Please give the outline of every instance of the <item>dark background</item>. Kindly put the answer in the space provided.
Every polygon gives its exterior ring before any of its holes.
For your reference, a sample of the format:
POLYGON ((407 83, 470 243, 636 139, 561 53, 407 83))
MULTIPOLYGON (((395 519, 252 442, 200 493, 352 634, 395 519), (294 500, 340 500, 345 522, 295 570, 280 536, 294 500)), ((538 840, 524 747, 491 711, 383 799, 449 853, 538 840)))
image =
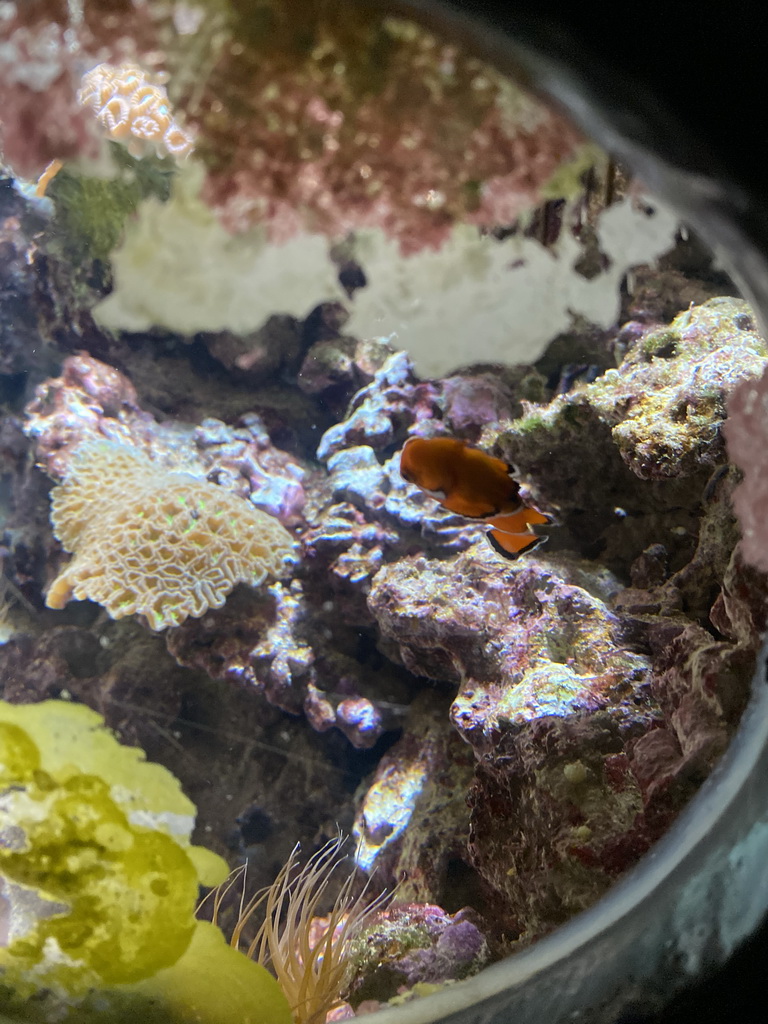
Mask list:
POLYGON ((690 5, 656 0, 640 3, 589 4, 581 0, 557 3, 516 0, 444 0, 448 5, 491 22, 578 70, 615 110, 624 108, 651 126, 649 135, 676 164, 701 169, 703 173, 727 173, 752 192, 754 198, 766 202, 765 128, 768 124, 768 96, 766 48, 768 37, 766 8, 748 3, 715 3, 705 0, 690 5))
POLYGON ((758 933, 718 972, 702 981, 697 987, 675 999, 661 1016, 647 1018, 640 1007, 635 1017, 626 1016, 619 1024, 721 1024, 764 1024, 768 1019, 768 924, 764 924, 758 933))

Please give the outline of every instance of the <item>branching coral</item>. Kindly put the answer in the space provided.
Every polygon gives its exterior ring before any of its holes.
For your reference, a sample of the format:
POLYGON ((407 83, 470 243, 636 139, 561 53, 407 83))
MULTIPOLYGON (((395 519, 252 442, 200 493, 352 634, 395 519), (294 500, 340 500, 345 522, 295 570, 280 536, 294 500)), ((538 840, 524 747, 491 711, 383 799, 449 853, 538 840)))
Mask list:
MULTIPOLYGON (((365 890, 358 896, 353 895, 355 876, 351 873, 343 883, 328 915, 320 920, 316 915, 326 896, 336 868, 340 865, 343 840, 339 838, 328 842, 297 872, 299 848, 295 847, 272 885, 257 894, 242 908, 231 938, 231 946, 240 948, 243 932, 256 911, 265 905, 265 920, 247 948, 248 957, 272 969, 291 1007, 296 1024, 324 1024, 327 1015, 340 1001, 352 967, 349 957, 351 943, 372 916, 387 900, 386 894, 372 900, 367 900, 365 890)), ((236 873, 215 894, 213 916, 216 921, 223 897, 237 881, 236 873)))
POLYGON ((119 65, 99 64, 84 75, 77 97, 80 106, 92 108, 100 125, 105 129, 110 138, 125 143, 130 153, 138 157, 153 149, 160 156, 185 157, 193 150, 193 140, 191 134, 183 129, 173 116, 164 84, 168 79, 164 73, 151 74, 136 63, 126 62, 119 65))
POLYGON ((142 613, 157 631, 222 605, 237 581, 257 586, 268 576, 280 576, 293 553, 293 541, 278 521, 222 488, 185 473, 169 471, 127 445, 96 441, 83 444, 72 459, 65 481, 54 490, 51 515, 55 535, 75 556, 49 588, 47 605, 60 609, 73 597, 102 603, 113 618, 142 613))

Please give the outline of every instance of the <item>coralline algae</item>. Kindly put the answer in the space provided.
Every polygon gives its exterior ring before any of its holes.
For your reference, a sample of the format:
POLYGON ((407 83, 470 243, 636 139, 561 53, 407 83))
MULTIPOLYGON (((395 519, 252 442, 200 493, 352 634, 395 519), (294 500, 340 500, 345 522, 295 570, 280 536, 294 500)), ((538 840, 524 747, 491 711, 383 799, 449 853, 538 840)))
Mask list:
POLYGON ((217 483, 287 523, 299 521, 304 501, 302 481, 305 472, 299 461, 273 446, 263 423, 256 414, 246 415, 235 428, 212 418, 197 425, 168 420, 160 422, 140 408, 136 390, 123 373, 82 353, 64 360, 61 376, 41 383, 26 411, 26 434, 35 441, 38 462, 54 480, 64 479, 73 452, 86 441, 104 439, 129 445, 151 454, 154 460, 170 469, 177 469, 217 483))

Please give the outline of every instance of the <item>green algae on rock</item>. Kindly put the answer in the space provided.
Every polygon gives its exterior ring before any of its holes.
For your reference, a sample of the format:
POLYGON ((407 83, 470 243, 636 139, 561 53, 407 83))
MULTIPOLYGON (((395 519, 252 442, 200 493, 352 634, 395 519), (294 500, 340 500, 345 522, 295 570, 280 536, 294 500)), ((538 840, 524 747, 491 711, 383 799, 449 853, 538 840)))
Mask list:
POLYGON ((544 424, 550 436, 582 406, 587 405, 609 429, 625 463, 639 478, 650 480, 686 476, 724 459, 724 447, 718 424, 726 417, 726 398, 741 381, 758 377, 768 362, 768 347, 759 334, 749 305, 742 300, 720 296, 679 314, 670 325, 649 331, 627 351, 618 368, 612 369, 593 382, 555 400, 544 415, 536 408, 514 425, 514 434, 529 434, 544 424))
POLYGON ((10 913, 9 943, 0 955, 7 976, 24 992, 27 976, 74 994, 94 984, 133 982, 177 961, 189 943, 194 926, 194 908, 199 881, 215 882, 225 867, 213 854, 189 844, 195 809, 167 770, 145 762, 139 749, 123 747, 101 727, 101 717, 83 706, 48 700, 35 705, 0 705, 0 733, 3 749, 0 862, 10 913))
POLYGON ((551 547, 574 547, 587 558, 599 557, 611 570, 626 574, 632 561, 650 545, 662 542, 670 553, 670 567, 673 572, 689 561, 709 476, 728 461, 721 429, 728 399, 739 383, 758 378, 768 362, 768 346, 758 334, 750 308, 744 301, 720 296, 679 314, 669 326, 644 328, 622 355, 620 364, 588 384, 579 384, 547 405, 527 405, 523 416, 486 430, 484 441, 532 482, 532 498, 544 511, 553 512, 564 530, 552 532, 551 547))
POLYGON ((610 372, 591 385, 594 404, 612 423, 613 436, 621 455, 633 471, 644 480, 688 475, 703 465, 711 465, 723 459, 724 449, 719 427, 726 414, 726 398, 741 381, 759 376, 768 361, 768 348, 758 332, 750 307, 742 300, 725 297, 712 299, 678 315, 669 326, 647 334, 638 345, 630 349, 617 372, 623 379, 621 386, 610 372))
POLYGON ((109 148, 115 167, 115 177, 91 176, 64 169, 57 174, 46 193, 53 203, 54 211, 50 229, 45 236, 45 245, 69 260, 85 263, 92 259, 106 260, 122 235, 126 221, 143 199, 153 195, 164 202, 168 199, 173 173, 172 166, 157 159, 137 160, 129 156, 123 148, 113 143, 109 148))

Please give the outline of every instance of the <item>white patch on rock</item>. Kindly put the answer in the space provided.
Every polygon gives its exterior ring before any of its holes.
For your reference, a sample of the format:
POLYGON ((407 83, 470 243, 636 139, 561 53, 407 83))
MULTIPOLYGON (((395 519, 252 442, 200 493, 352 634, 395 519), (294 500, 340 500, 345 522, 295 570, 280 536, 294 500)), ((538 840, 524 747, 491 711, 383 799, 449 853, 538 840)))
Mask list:
POLYGON ((553 337, 568 329, 577 314, 605 329, 615 322, 620 310, 620 282, 629 268, 652 261, 672 246, 678 219, 654 200, 652 216, 626 199, 603 212, 598 229, 601 250, 610 258, 609 267, 589 281, 573 269, 583 250, 569 230, 564 230, 556 244, 548 249, 533 239, 513 237, 501 242, 468 226, 455 226, 447 243, 438 250, 427 250, 405 258, 399 255, 397 243, 374 231, 360 232, 355 239, 355 254, 365 271, 369 284, 355 293, 348 332, 361 337, 396 333, 398 343, 410 353, 421 376, 439 378, 468 363, 530 363, 539 358, 553 337))

